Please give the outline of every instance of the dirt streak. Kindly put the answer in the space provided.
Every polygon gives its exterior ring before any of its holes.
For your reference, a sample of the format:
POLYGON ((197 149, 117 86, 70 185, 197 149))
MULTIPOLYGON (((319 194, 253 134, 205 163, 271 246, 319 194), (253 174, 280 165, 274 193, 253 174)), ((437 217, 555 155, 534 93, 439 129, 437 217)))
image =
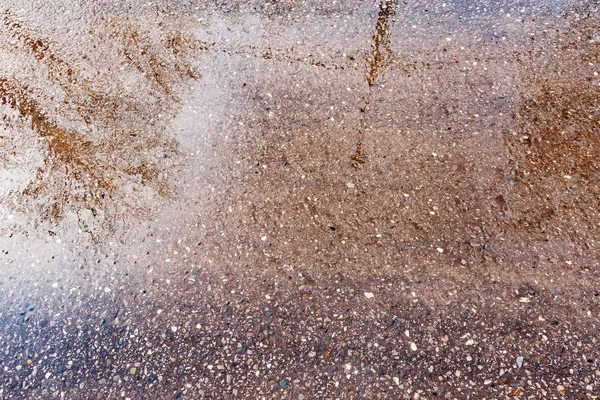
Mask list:
POLYGON ((391 36, 391 30, 396 12, 397 4, 397 0, 382 0, 379 7, 378 18, 376 23, 375 32, 372 37, 373 42, 370 51, 366 52, 365 59, 367 66, 367 70, 366 81, 370 90, 364 99, 364 105, 360 108, 361 113, 360 126, 358 132, 359 139, 358 139, 354 153, 350 156, 352 167, 358 171, 367 160, 363 150, 363 139, 366 129, 366 119, 369 109, 372 97, 372 88, 378 84, 387 66, 388 60, 392 53, 390 44, 391 36))

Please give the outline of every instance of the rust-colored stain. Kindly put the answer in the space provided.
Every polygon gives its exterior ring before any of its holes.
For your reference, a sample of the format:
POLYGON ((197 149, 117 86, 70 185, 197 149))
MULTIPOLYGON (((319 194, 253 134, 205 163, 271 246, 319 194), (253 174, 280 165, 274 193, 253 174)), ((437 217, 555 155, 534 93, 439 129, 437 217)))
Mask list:
POLYGON ((351 156, 352 163, 352 167, 357 170, 360 169, 361 165, 365 163, 366 161, 363 151, 362 147, 362 143, 363 142, 359 141, 356 146, 356 150, 355 151, 351 156))
POLYGON ((380 81, 387 66, 388 60, 392 53, 390 44, 391 34, 391 29, 396 12, 397 0, 382 0, 379 6, 379 11, 375 29, 375 32, 372 37, 372 44, 370 50, 366 53, 365 58, 367 69, 366 81, 369 87, 369 93, 364 99, 364 105, 360 108, 361 113, 360 126, 358 130, 359 139, 356 145, 356 149, 350 157, 352 167, 358 171, 366 161, 366 157, 363 150, 363 137, 366 130, 366 120, 371 100, 372 92, 372 88, 380 81))
MULTIPOLYGON (((16 81, 5 78, 0 78, 0 103, 8 106, 17 111, 22 119, 29 122, 31 129, 37 133, 39 137, 47 142, 50 156, 63 166, 70 165, 74 170, 70 172, 77 178, 81 178, 84 174, 95 182, 90 188, 111 189, 111 184, 102 177, 98 172, 97 160, 88 158, 84 159, 91 149, 92 143, 76 132, 60 127, 56 122, 49 120, 35 99, 29 88, 16 81)), ((32 185, 26 190, 26 194, 35 194, 41 191, 41 186, 32 185)), ((52 168, 57 168, 54 162, 52 168)), ((40 169, 39 173, 46 172, 40 169)))
POLYGON ((162 56, 160 48, 154 44, 151 38, 139 31, 135 27, 107 22, 109 39, 117 41, 123 46, 123 55, 141 74, 149 79, 157 89, 161 91, 169 99, 176 101, 181 101, 177 94, 177 89, 182 80, 187 78, 197 80, 202 76, 195 69, 178 59, 182 55, 188 54, 192 51, 198 50, 200 44, 192 39, 183 37, 180 32, 168 32, 162 43, 164 49, 171 52, 172 58, 162 56))
POLYGON ((535 60, 526 60, 532 73, 523 77, 527 92, 518 114, 514 116, 522 128, 513 134, 509 141, 509 147, 517 154, 523 154, 524 164, 517 176, 523 182, 554 177, 560 179, 579 178, 590 188, 595 187, 600 177, 598 170, 600 162, 600 87, 591 75, 577 70, 582 65, 598 65, 600 61, 600 43, 592 40, 581 40, 581 35, 591 39, 598 30, 594 17, 587 17, 577 22, 578 29, 577 38, 567 32, 560 32, 553 40, 553 57, 561 57, 561 64, 550 62, 541 65, 535 60))
POLYGON ((577 175, 591 185, 595 185, 600 177, 600 86, 590 84, 573 77, 566 77, 561 79, 554 79, 544 83, 538 96, 528 100, 522 105, 520 113, 525 125, 520 141, 526 150, 528 160, 526 174, 533 174, 539 177, 554 175, 561 177, 577 175))
MULTIPOLYGON (((112 40, 119 58, 115 61, 125 66, 123 73, 129 73, 134 67, 142 78, 142 84, 133 91, 125 88, 117 72, 108 73, 95 70, 93 54, 85 53, 78 56, 61 54, 58 45, 13 16, 9 9, 3 13, 2 27, 11 39, 12 51, 21 56, 30 57, 46 83, 42 88, 21 78, 0 77, 0 103, 14 112, 4 113, 1 124, 13 137, 28 135, 31 131, 39 140, 31 145, 42 155, 43 163, 20 166, 34 173, 23 192, 9 194, 5 200, 18 198, 24 211, 33 211, 39 218, 36 223, 58 224, 70 215, 76 217, 82 230, 96 239, 101 235, 115 233, 120 226, 126 226, 132 217, 145 217, 151 207, 139 198, 146 196, 170 196, 174 189, 169 179, 177 169, 179 154, 178 146, 169 129, 181 100, 186 81, 201 78, 192 61, 196 43, 180 32, 161 30, 163 37, 156 39, 138 32, 143 30, 133 22, 98 20, 89 32, 99 40, 112 40), (46 85, 60 88, 59 94, 47 89, 46 85), (89 70, 97 72, 95 78, 90 78, 89 70)), ((0 151, 4 167, 16 167, 11 152, 9 141, 3 141, 0 151)))
POLYGON ((584 70, 591 65, 600 65, 600 43, 591 39, 596 36, 598 31, 596 17, 588 16, 572 22, 577 33, 557 29, 554 37, 546 39, 550 45, 530 54, 523 60, 526 64, 524 79, 524 99, 517 113, 512 116, 519 126, 514 132, 506 134, 506 142, 514 163, 513 171, 519 200, 522 204, 518 213, 521 226, 527 229, 543 227, 543 221, 558 220, 561 215, 573 218, 580 213, 593 221, 600 197, 600 87, 592 74, 584 70), (570 195, 569 190, 577 190, 577 196, 570 195), (553 62, 551 58, 560 59, 560 63, 553 62))
POLYGON ((370 50, 366 55, 366 60, 368 64, 368 68, 367 81, 370 87, 375 85, 385 70, 387 64, 387 60, 391 54, 390 42, 391 36, 391 29, 396 11, 397 4, 397 0, 381 0, 375 32, 372 38, 373 42, 370 50))

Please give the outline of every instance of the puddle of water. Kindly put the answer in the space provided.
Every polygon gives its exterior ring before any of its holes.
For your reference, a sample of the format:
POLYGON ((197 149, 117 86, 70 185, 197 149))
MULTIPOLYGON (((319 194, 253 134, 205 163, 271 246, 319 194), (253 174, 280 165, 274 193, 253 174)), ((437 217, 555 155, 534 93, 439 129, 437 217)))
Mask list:
MULTIPOLYGON (((330 266, 350 260, 360 266, 373 262, 368 249, 383 249, 377 263, 394 266, 416 256, 426 266, 439 246, 453 266, 463 261, 493 264, 517 260, 525 245, 513 245, 532 231, 520 221, 533 209, 539 209, 545 218, 552 214, 538 195, 550 176, 584 178, 589 182, 577 189, 590 196, 596 163, 594 121, 595 91, 573 76, 557 75, 547 60, 556 60, 568 49, 554 48, 557 40, 543 39, 546 19, 534 17, 507 18, 501 7, 465 17, 454 24, 440 12, 435 17, 418 2, 404 3, 386 0, 367 6, 345 3, 344 7, 307 15, 286 7, 272 14, 238 8, 222 14, 219 8, 190 17, 197 30, 193 40, 181 30, 159 25, 157 32, 119 19, 95 19, 91 27, 94 40, 107 44, 95 52, 86 43, 83 54, 57 51, 60 46, 14 18, 6 26, 15 53, 45 67, 44 83, 29 84, 19 79, 5 79, 5 126, 44 140, 37 150, 42 156, 23 190, 13 191, 11 200, 29 215, 43 215, 52 222, 79 215, 81 230, 97 233, 137 225, 153 207, 162 209, 155 222, 139 229, 158 235, 159 230, 202 245, 193 249, 230 262, 245 252, 268 244, 268 251, 251 253, 256 265, 285 263, 311 256, 330 266), (200 76, 194 94, 186 95, 184 88, 200 76), (58 88, 59 106, 51 101, 50 89, 58 88), (584 92, 578 107, 573 88, 584 92), (222 249, 231 244, 236 248, 234 257, 222 249), (193 57, 203 58, 199 70, 194 69, 193 57), (101 57, 114 60, 110 73, 101 57), (262 236, 278 238, 263 244, 262 236), (507 231, 515 240, 507 246, 507 231), (170 196, 170 207, 160 200, 170 196)), ((590 55, 591 49, 578 42, 571 45, 584 55, 590 55)), ((14 171, 14 158, 6 151, 2 157, 14 171)), ((24 162, 29 175, 34 161, 24 162)), ((596 35, 592 24, 585 35, 596 35)), ((565 72, 576 67, 563 62, 565 72)), ((557 206, 547 207, 558 216, 557 206)), ((576 32, 585 33, 580 22, 576 32)))
MULTIPOLYGON (((37 23, 9 11, 0 30, 0 164, 1 205, 13 217, 0 219, 2 311, 6 333, 24 327, 42 335, 31 342, 34 356, 10 358, 7 369, 30 373, 28 358, 40 368, 32 383, 41 389, 71 387, 73 373, 97 370, 82 396, 103 376, 110 380, 102 397, 113 395, 120 361, 130 362, 128 350, 153 344, 143 362, 153 379, 122 379, 134 397, 142 390, 160 397, 165 386, 154 386, 157 375, 171 386, 201 377, 177 374, 184 359, 166 363, 162 342, 181 339, 192 355, 202 340, 231 331, 240 345, 264 323, 263 306, 282 314, 299 306, 324 318, 330 302, 346 312, 356 305, 360 317, 371 312, 362 294, 370 286, 379 288, 371 304, 383 320, 412 309, 439 305, 442 311, 472 303, 489 327, 487 304, 493 321, 515 322, 493 315, 512 298, 527 319, 535 303, 540 314, 567 313, 589 320, 589 283, 600 260, 597 252, 598 202, 598 45, 600 38, 596 16, 587 20, 581 10, 557 15, 561 2, 512 2, 345 2, 205 2, 199 5, 177 1, 139 4, 145 14, 127 4, 94 3, 94 11, 67 28, 54 21, 37 23), (59 344, 91 338, 117 362, 110 364, 70 357, 74 348, 36 348, 55 332, 59 344), (558 305, 545 305, 536 295, 549 287, 558 305), (73 371, 55 374, 61 360, 75 360, 73 371), (236 318, 242 306, 261 320, 236 318), (80 231, 96 240, 94 246, 79 238, 80 231), (516 299, 531 293, 527 308, 516 299), (522 3, 534 11, 515 15, 522 3), (35 315, 25 310, 35 302, 35 315), (41 380, 47 370, 55 376, 41 380)), ((457 311, 458 325, 473 323, 473 317, 457 311)), ((27 347, 13 347, 7 335, 5 347, 17 354, 27 347)), ((559 326, 578 323, 568 314, 559 326)))

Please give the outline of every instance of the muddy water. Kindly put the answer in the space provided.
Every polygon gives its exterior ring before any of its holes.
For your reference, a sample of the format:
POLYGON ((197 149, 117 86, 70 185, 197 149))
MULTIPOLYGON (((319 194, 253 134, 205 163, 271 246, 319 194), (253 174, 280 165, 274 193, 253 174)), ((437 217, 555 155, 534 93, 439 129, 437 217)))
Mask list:
MULTIPOLYGON (((262 299, 265 293, 282 293, 305 301, 319 288, 363 289, 384 282, 396 288, 387 300, 406 301, 417 281, 424 304, 450 306, 458 289, 460 302, 479 295, 491 301, 525 282, 541 290, 576 290, 573 314, 597 312, 597 304, 588 299, 598 288, 598 254, 600 134, 600 36, 598 12, 590 2, 545 1, 431 2, 384 0, 373 2, 346 1, 330 2, 168 2, 129 4, 62 5, 34 8, 26 3, 3 8, 0 29, 0 259, 5 319, 33 302, 60 321, 74 314, 87 327, 95 318, 116 326, 136 324, 147 332, 168 323, 154 316, 155 308, 206 306, 200 314, 215 315, 216 304, 229 296, 262 299)), ((157 369, 166 353, 148 357, 157 369)), ((61 384, 38 387, 52 394, 61 384)), ((183 324, 187 316, 167 314, 183 324)))

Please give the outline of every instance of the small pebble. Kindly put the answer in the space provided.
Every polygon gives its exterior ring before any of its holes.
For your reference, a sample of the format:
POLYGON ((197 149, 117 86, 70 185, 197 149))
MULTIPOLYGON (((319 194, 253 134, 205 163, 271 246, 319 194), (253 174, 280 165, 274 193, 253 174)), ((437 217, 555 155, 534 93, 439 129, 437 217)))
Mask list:
POLYGON ((525 303, 529 303, 530 302, 530 298, 525 297, 521 297, 519 300, 519 302, 525 303))
POLYGON ((524 359, 524 357, 520 356, 517 359, 517 365, 520 369, 522 367, 524 359))

